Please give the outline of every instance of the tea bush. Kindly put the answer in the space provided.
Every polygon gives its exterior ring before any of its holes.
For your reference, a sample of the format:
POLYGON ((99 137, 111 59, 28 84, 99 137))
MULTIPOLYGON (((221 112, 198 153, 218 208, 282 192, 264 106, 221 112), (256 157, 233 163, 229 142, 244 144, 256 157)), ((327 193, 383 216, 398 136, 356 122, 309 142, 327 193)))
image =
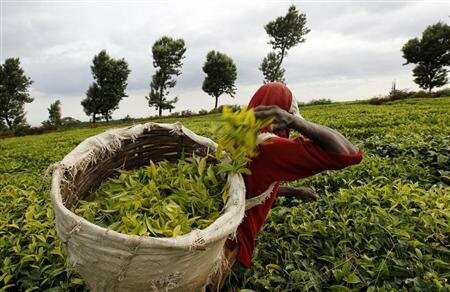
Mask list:
POLYGON ((330 290, 341 291, 360 290, 375 291, 380 288, 390 290, 412 289, 422 291, 430 291, 447 287, 450 274, 450 251, 449 247, 450 215, 450 200, 449 189, 442 186, 436 186, 426 190, 416 184, 406 183, 397 180, 382 186, 371 183, 360 186, 345 188, 333 193, 326 192, 318 202, 305 205, 286 207, 281 204, 272 210, 271 216, 259 241, 256 263, 253 272, 248 274, 247 284, 259 291, 268 289, 281 291, 294 290, 330 290))
MULTIPOLYGON (((300 111, 305 118, 337 129, 363 149, 364 157, 362 164, 339 171, 331 171, 291 184, 313 186, 321 197, 316 203, 303 203, 294 199, 278 198, 259 238, 253 268, 247 272, 246 279, 241 288, 278 291, 366 290, 371 291, 448 291, 450 274, 449 180, 450 98, 425 98, 400 100, 377 106, 361 103, 341 103, 300 107, 300 111)), ((34 136, 15 137, 0 140, 0 290, 5 291, 45 290, 56 291, 80 291, 86 289, 81 278, 66 265, 64 253, 56 234, 49 196, 50 181, 43 176, 48 165, 60 160, 80 142, 111 127, 127 126, 132 124, 118 121, 107 125, 101 123, 95 128, 82 128, 34 136)), ((185 118, 177 117, 160 119, 166 123, 179 121, 198 134, 218 139, 213 126, 219 122, 219 114, 185 118)))

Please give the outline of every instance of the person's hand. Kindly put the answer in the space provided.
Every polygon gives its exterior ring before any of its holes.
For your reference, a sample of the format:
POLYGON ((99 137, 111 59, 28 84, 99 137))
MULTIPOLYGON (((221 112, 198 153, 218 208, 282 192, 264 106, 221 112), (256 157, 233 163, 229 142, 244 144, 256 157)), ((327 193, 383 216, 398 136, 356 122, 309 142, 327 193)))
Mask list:
POLYGON ((311 188, 307 187, 299 187, 301 188, 296 188, 293 192, 293 196, 303 201, 317 201, 317 200, 319 197, 315 191, 311 188))
POLYGON ((270 132, 274 132, 285 129, 290 127, 293 122, 295 118, 292 114, 284 110, 279 107, 274 105, 270 106, 262 106, 262 105, 254 108, 255 117, 258 119, 274 118, 273 123, 269 126, 270 132))
POLYGON ((255 115, 257 119, 274 118, 273 124, 269 127, 269 131, 276 132, 286 128, 295 130, 304 136, 310 139, 325 151, 341 154, 352 155, 358 153, 359 149, 355 146, 339 132, 333 129, 315 123, 309 122, 286 111, 277 106, 271 105, 273 106, 259 106, 254 108, 255 115))
POLYGON ((303 201, 316 201, 319 197, 317 194, 312 188, 308 187, 300 187, 296 188, 292 187, 280 186, 278 192, 278 196, 283 196, 296 198, 303 201))

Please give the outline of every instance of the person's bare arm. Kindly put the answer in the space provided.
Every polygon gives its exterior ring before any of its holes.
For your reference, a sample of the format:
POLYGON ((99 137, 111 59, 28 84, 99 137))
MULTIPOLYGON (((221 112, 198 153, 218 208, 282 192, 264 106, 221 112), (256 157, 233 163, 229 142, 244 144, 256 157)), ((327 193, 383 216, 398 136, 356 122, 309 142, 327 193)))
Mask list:
POLYGON ((278 192, 277 196, 293 197, 305 201, 315 201, 318 199, 318 195, 316 193, 312 188, 306 187, 300 187, 296 188, 283 186, 280 186, 278 192))
POLYGON ((259 106, 255 108, 255 116, 260 119, 272 117, 274 118, 274 122, 272 125, 272 130, 275 131, 287 128, 293 129, 312 140, 324 150, 335 153, 344 154, 353 154, 358 152, 358 148, 355 146, 341 134, 337 131, 328 127, 310 122, 300 118, 276 106, 259 106))

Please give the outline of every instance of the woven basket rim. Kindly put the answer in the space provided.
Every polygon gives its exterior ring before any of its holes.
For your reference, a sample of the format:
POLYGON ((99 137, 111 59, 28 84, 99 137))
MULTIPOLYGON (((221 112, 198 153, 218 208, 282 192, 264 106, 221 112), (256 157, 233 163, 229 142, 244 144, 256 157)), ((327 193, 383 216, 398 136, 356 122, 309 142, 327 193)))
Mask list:
MULTIPOLYGON (((245 186, 242 175, 238 174, 229 175, 228 180, 230 184, 229 198, 222 212, 221 216, 217 219, 205 229, 196 229, 184 235, 173 237, 160 237, 129 235, 99 226, 74 213, 64 205, 61 193, 61 184, 67 171, 72 171, 76 165, 74 155, 82 157, 89 157, 84 147, 97 141, 109 140, 110 144, 117 143, 117 138, 121 141, 128 139, 135 140, 145 132, 147 133, 153 129, 165 129, 175 135, 184 135, 191 139, 195 142, 204 146, 215 149, 218 145, 210 139, 196 134, 179 123, 169 124, 155 123, 154 122, 127 127, 109 130, 86 139, 65 156, 63 160, 54 165, 52 179, 51 198, 56 217, 58 233, 62 239, 68 234, 63 234, 65 230, 59 230, 58 221, 64 220, 66 224, 73 226, 72 231, 78 228, 88 229, 90 234, 99 237, 122 242, 131 247, 135 246, 139 243, 140 248, 151 247, 167 247, 185 249, 190 249, 222 239, 230 234, 234 233, 244 216, 245 200, 245 186), (110 140, 111 135, 115 137, 110 140)), ((107 148, 112 145, 101 144, 101 147, 107 148)), ((121 149, 115 149, 111 154, 121 149)))

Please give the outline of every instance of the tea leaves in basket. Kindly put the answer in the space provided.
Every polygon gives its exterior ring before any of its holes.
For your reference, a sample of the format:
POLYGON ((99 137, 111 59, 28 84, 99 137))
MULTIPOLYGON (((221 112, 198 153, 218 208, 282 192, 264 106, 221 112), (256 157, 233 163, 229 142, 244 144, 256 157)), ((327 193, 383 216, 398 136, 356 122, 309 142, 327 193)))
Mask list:
POLYGON ((144 236, 167 237, 178 236, 188 233, 194 229, 203 229, 207 227, 219 217, 228 197, 227 175, 238 173, 248 173, 246 166, 250 158, 256 155, 257 137, 260 129, 268 124, 270 120, 256 121, 253 110, 244 109, 234 113, 225 107, 222 117, 224 123, 217 129, 219 134, 219 142, 215 157, 194 157, 185 160, 181 159, 176 163, 161 161, 156 164, 152 161, 145 167, 129 171, 119 171, 118 177, 110 179, 104 183, 88 199, 79 201, 74 209, 75 213, 100 226, 127 234, 144 236), (208 160, 221 161, 218 163, 207 162, 208 160))

